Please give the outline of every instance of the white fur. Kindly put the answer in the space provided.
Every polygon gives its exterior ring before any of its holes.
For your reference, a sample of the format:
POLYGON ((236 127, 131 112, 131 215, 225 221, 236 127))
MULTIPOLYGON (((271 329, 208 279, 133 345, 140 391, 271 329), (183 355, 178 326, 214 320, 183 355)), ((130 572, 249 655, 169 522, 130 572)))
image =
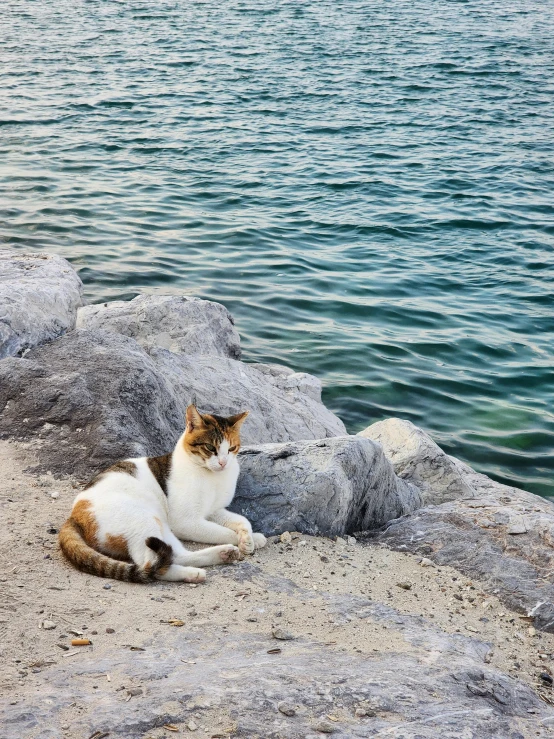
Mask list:
POLYGON ((85 499, 92 503, 98 526, 99 546, 105 548, 107 535, 123 535, 126 539, 131 559, 141 567, 153 559, 153 554, 144 541, 151 535, 161 539, 173 548, 173 565, 158 579, 196 581, 205 580, 205 572, 198 568, 232 561, 265 545, 266 541, 262 534, 253 534, 249 521, 244 517, 226 510, 233 498, 239 471, 239 465, 235 453, 229 452, 229 444, 226 440, 220 445, 219 452, 206 461, 186 452, 183 445, 184 433, 172 453, 172 463, 166 496, 149 468, 146 458, 129 459, 137 468, 136 477, 117 471, 109 472, 90 488, 78 495, 76 500, 85 499), (179 539, 220 545, 194 552, 186 549, 179 539))

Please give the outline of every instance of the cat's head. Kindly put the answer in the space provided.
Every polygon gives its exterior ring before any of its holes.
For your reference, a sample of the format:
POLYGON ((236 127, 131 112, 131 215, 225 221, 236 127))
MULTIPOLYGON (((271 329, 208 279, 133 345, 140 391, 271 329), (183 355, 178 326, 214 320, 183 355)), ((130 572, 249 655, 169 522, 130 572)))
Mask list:
POLYGON ((225 469, 230 460, 237 456, 240 447, 240 426, 248 415, 247 411, 228 417, 223 417, 213 414, 201 414, 194 405, 190 405, 186 412, 186 428, 184 436, 184 448, 196 464, 215 472, 225 469))

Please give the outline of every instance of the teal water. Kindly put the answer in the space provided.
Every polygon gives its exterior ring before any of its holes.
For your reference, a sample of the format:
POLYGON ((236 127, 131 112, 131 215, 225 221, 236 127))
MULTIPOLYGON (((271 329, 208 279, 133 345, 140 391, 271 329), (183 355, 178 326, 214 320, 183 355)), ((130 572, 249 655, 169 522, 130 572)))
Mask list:
POLYGON ((554 1, 462 0, 217 0, 4 0, 0 9, 0 234, 15 248, 49 249, 67 256, 79 270, 91 301, 131 297, 142 291, 190 294, 222 301, 235 314, 248 361, 275 361, 322 377, 325 400, 353 432, 390 415, 405 417, 428 430, 440 445, 493 477, 544 495, 554 495, 554 265, 554 1))

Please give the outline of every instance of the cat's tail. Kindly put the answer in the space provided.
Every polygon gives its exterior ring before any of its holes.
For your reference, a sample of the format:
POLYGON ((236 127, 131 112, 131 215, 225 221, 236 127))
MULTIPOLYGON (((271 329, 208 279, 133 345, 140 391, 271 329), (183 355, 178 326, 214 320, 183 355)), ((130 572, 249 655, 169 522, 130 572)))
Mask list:
POLYGON ((138 583, 146 583, 154 579, 157 574, 163 574, 171 565, 173 554, 171 546, 156 537, 148 537, 145 542, 149 549, 153 551, 154 555, 151 562, 142 567, 134 563, 116 560, 90 547, 83 537, 81 527, 70 517, 61 528, 59 534, 59 540, 62 551, 70 562, 82 571, 97 576, 138 583))

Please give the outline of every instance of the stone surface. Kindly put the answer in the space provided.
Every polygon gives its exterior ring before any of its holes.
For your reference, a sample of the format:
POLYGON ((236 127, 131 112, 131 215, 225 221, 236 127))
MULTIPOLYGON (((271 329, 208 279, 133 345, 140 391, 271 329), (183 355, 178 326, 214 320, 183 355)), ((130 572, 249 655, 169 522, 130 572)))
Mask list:
POLYGON ((223 356, 238 360, 241 356, 240 337, 234 325, 234 319, 222 304, 192 297, 153 295, 140 295, 129 301, 116 301, 86 306, 79 309, 77 319, 77 327, 92 330, 101 329, 125 335, 134 339, 147 350, 155 346, 177 353, 192 355, 206 355, 223 356))
MULTIPOLYGON (((248 633, 228 634, 207 624, 187 635, 173 628, 142 642, 142 651, 130 652, 128 646, 112 646, 48 664, 29 686, 20 689, 17 703, 4 699, 2 736, 6 739, 41 739, 62 737, 61 725, 68 727, 72 737, 87 737, 108 732, 112 738, 141 739, 167 724, 191 731, 217 725, 227 735, 252 739, 302 739, 319 736, 313 733, 320 721, 330 725, 339 739, 381 737, 473 739, 547 737, 553 724, 554 710, 541 701, 527 685, 485 664, 490 645, 474 637, 448 634, 422 617, 403 614, 388 606, 363 597, 329 593, 325 598, 330 616, 362 626, 366 620, 386 626, 391 636, 405 645, 407 651, 366 654, 336 650, 312 637, 289 642, 278 655, 267 654, 274 642, 269 636, 248 633), (294 707, 293 711, 280 711, 282 705, 294 707)), ((266 589, 276 595, 288 585, 286 579, 265 578, 266 589)), ((133 643, 140 642, 140 634, 135 634, 133 643)), ((303 599, 313 597, 306 590, 303 599)))
POLYGON ((248 408, 251 412, 241 431, 244 443, 284 441, 302 438, 319 438, 344 433, 343 423, 322 405, 318 397, 319 386, 314 378, 275 366, 249 365, 223 357, 177 355, 162 349, 152 349, 149 354, 131 338, 105 331, 90 331, 79 329, 33 350, 24 358, 9 357, 0 363, 0 438, 13 438, 35 442, 42 467, 58 474, 72 473, 84 479, 122 457, 163 454, 171 449, 182 431, 186 406, 194 398, 201 410, 229 414, 248 408))
POLYGON ((12 250, 0 250, 0 359, 20 354, 27 349, 57 337, 75 326, 77 308, 81 305, 82 284, 77 274, 66 260, 56 255, 44 253, 30 253, 12 250))
POLYGON ((458 470, 451 458, 421 429, 410 422, 396 418, 392 418, 375 423, 358 434, 380 443, 386 456, 392 463, 396 472, 399 476, 416 484, 422 491, 423 499, 426 504, 439 504, 449 500, 473 496, 474 492, 467 480, 458 470))
POLYGON ((475 497, 452 501, 436 506, 425 507, 410 515, 391 522, 378 539, 396 549, 421 553, 439 565, 448 564, 460 569, 466 575, 478 578, 487 589, 516 611, 531 617, 537 628, 554 632, 554 504, 530 493, 495 482, 473 470, 462 462, 451 460, 464 480, 475 492, 475 497))
POLYGON ((157 370, 155 364, 134 340, 106 332, 91 332, 79 330, 69 333, 57 340, 30 351, 25 358, 6 358, 0 365, 0 437, 36 441, 38 455, 45 468, 56 474, 74 474, 84 479, 116 459, 148 453, 161 455, 170 448, 183 425, 184 401, 176 397, 171 386, 157 370))
POLYGON ((232 508, 246 516, 256 529, 268 535, 280 534, 288 530, 311 534, 338 535, 375 528, 392 519, 414 510, 421 505, 420 493, 416 487, 398 478, 379 445, 367 439, 355 436, 329 439, 264 445, 243 449, 240 454, 241 472, 232 508))
POLYGON ((169 351, 154 349, 150 354, 159 371, 173 387, 177 396, 188 400, 193 398, 201 410, 226 415, 249 409, 250 414, 241 428, 241 437, 244 444, 270 443, 306 439, 318 439, 346 434, 343 422, 321 403, 321 382, 309 374, 295 372, 282 366, 271 364, 248 364, 221 357, 175 355, 169 351))

